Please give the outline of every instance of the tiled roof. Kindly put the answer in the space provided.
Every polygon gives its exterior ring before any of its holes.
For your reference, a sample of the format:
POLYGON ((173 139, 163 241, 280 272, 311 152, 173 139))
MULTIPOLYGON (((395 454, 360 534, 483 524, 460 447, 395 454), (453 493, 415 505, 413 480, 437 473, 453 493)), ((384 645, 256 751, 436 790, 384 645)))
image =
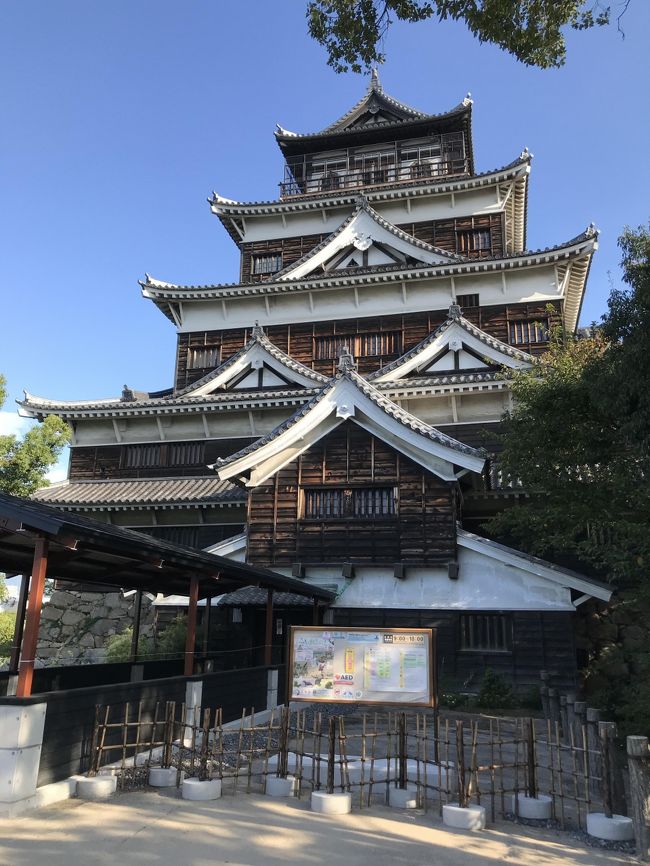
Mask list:
MULTIPOLYGON (((420 250, 441 256, 449 263, 466 261, 465 257, 453 254, 429 244, 409 234, 388 221, 370 206, 365 196, 359 195, 356 199, 356 207, 352 212, 341 224, 338 228, 300 258, 290 264, 274 275, 274 281, 284 280, 293 271, 298 269, 303 263, 307 262, 334 241, 355 219, 363 211, 378 225, 399 239, 420 250)), ((377 270, 376 266, 364 269, 370 271, 377 270)))
POLYGON ((206 477, 195 477, 113 480, 73 481, 55 485, 35 491, 32 498, 43 503, 71 507, 129 506, 134 507, 187 504, 196 505, 217 505, 246 503, 247 492, 226 481, 222 481, 214 476, 206 477))
MULTIPOLYGON (((243 587, 243 588, 227 594, 221 597, 218 602, 219 606, 237 607, 252 606, 266 606, 267 600, 267 590, 255 587, 243 587)), ((312 600, 290 592, 273 592, 273 604, 275 608, 295 606, 310 606, 313 604, 312 600)))
POLYGON ((371 280, 380 273, 385 282, 392 274, 399 275, 399 279, 417 279, 449 272, 454 273, 485 272, 499 266, 525 266, 530 259, 533 265, 536 259, 546 259, 550 261, 566 256, 569 248, 597 240, 598 231, 591 226, 570 241, 554 246, 477 259, 467 259, 455 258, 444 264, 427 264, 406 267, 402 265, 355 269, 352 275, 349 271, 307 276, 295 281, 281 280, 270 280, 260 283, 239 283, 192 285, 176 284, 150 278, 148 282, 141 281, 144 296, 156 300, 164 297, 202 300, 208 298, 222 298, 271 294, 283 294, 306 288, 335 285, 342 282, 346 285, 353 285, 364 277, 371 280))
POLYGON ((352 369, 345 369, 334 376, 323 389, 271 432, 226 458, 218 458, 213 465, 216 471, 262 448, 288 430, 304 417, 333 390, 338 383, 344 379, 351 381, 362 393, 387 414, 406 427, 450 449, 475 457, 482 456, 479 451, 446 435, 436 428, 422 421, 412 414, 396 404, 352 369))
POLYGON ((207 384, 235 365, 240 358, 256 344, 261 346, 274 358, 284 366, 319 384, 323 384, 329 379, 289 356, 270 341, 261 328, 256 325, 253 329, 253 336, 242 348, 222 364, 195 382, 176 392, 175 398, 179 398, 189 394, 207 384))
POLYGON ((410 359, 418 354, 451 327, 455 323, 478 340, 496 351, 523 362, 533 364, 535 360, 529 353, 524 352, 509 345, 488 334, 460 315, 456 317, 451 316, 443 323, 420 342, 400 357, 367 376, 370 381, 380 376, 384 376, 389 372, 399 368, 410 359))
MULTIPOLYGON (((364 194, 370 200, 379 202, 400 198, 412 198, 434 193, 443 193, 451 189, 465 189, 503 180, 502 175, 516 176, 523 168, 531 163, 532 155, 525 149, 516 159, 504 166, 467 176, 443 176, 433 179, 422 179, 420 183, 414 183, 406 185, 402 182, 383 184, 379 188, 364 187, 364 194)), ((343 207, 354 203, 358 193, 353 189, 349 191, 341 191, 334 195, 330 192, 315 193, 285 200, 281 199, 248 201, 238 201, 225 198, 214 192, 208 200, 214 211, 220 215, 261 212, 301 211, 325 207, 343 207)))

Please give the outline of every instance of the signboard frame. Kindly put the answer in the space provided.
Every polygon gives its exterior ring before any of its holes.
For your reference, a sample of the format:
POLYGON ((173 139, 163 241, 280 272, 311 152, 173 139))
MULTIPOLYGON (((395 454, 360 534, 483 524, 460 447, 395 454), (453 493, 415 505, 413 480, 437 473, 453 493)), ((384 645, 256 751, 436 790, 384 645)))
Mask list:
POLYGON ((286 697, 287 703, 294 702, 317 703, 338 703, 368 705, 375 705, 428 708, 436 709, 438 705, 437 658, 437 632, 436 628, 372 627, 363 627, 327 625, 312 626, 290 625, 287 668, 286 697), (413 701, 371 700, 357 699, 353 700, 331 697, 293 696, 294 649, 294 639, 296 632, 348 632, 356 634, 362 633, 377 634, 423 634, 428 639, 429 689, 430 697, 428 701, 413 701))

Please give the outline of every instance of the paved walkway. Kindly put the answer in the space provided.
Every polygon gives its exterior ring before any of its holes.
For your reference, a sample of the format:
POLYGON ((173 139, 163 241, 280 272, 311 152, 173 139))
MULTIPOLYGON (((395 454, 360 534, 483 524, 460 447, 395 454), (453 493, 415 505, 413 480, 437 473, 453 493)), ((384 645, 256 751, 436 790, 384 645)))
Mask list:
POLYGON ((278 801, 258 795, 237 794, 207 804, 178 800, 176 792, 148 792, 121 793, 109 802, 97 803, 69 800, 20 818, 3 821, 0 827, 0 866, 88 866, 222 866, 275 866, 341 864, 348 866, 492 866, 498 862, 520 866, 607 866, 632 863, 632 859, 621 854, 584 847, 567 833, 535 830, 502 823, 477 835, 446 829, 436 816, 394 811, 383 806, 333 819, 309 812, 307 801, 278 801))

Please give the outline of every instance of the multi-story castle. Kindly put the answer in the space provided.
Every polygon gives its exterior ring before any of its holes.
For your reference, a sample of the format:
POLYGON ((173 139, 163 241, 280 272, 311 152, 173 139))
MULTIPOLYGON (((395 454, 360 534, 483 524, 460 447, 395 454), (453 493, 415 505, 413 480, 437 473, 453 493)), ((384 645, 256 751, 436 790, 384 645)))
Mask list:
POLYGON ((37 419, 56 412, 70 423, 73 433, 69 480, 36 494, 41 501, 231 556, 335 588, 339 598, 327 616, 330 622, 349 625, 436 626, 443 675, 463 680, 484 664, 503 671, 520 684, 532 680, 540 668, 556 669, 571 681, 576 667, 570 616, 586 597, 608 598, 609 592, 594 581, 485 539, 480 528, 494 511, 512 504, 526 492, 500 483, 494 432, 511 401, 507 369, 529 367, 547 344, 549 326, 558 321, 575 330, 597 237, 593 227, 560 245, 530 252, 525 246, 530 155, 527 151, 501 169, 475 173, 469 97, 445 114, 423 114, 386 95, 375 73, 365 96, 340 119, 318 133, 298 134, 278 127, 275 138, 287 162, 278 200, 244 203, 213 195, 210 206, 241 251, 239 282, 189 287, 146 277, 141 290, 171 322, 178 332, 175 383, 166 392, 144 393, 125 388, 116 399, 65 403, 26 395, 21 409, 37 419))

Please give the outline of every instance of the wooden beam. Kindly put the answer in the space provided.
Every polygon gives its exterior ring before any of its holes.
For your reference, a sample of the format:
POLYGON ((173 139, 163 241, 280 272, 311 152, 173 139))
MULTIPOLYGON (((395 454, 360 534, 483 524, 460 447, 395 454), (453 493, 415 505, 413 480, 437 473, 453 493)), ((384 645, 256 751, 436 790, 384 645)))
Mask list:
POLYGON ((206 604, 203 621, 203 652, 204 656, 207 655, 209 648, 209 635, 211 627, 211 616, 212 598, 207 596, 206 600, 206 604))
POLYGON ((21 697, 27 697, 31 695, 31 691, 43 595, 47 569, 49 543, 46 538, 42 537, 37 539, 35 543, 33 565, 30 584, 29 601, 20 660, 16 696, 21 697))
POLYGON ((136 597, 131 649, 131 663, 137 663, 138 648, 140 633, 141 620, 142 598, 143 590, 136 590, 136 597))
POLYGON ((272 662, 273 630, 273 589, 269 588, 267 592, 266 617, 265 628, 264 664, 266 666, 270 666, 272 662))
POLYGON ((190 587, 185 654, 184 676, 192 676, 194 667, 194 654, 196 635, 197 607, 199 588, 199 581, 198 577, 193 575, 190 581, 190 587))
POLYGON ((9 672, 13 674, 18 672, 21 645, 22 641, 30 580, 30 575, 24 573, 21 577, 21 582, 17 605, 16 616, 13 639, 11 649, 9 667, 9 672))

